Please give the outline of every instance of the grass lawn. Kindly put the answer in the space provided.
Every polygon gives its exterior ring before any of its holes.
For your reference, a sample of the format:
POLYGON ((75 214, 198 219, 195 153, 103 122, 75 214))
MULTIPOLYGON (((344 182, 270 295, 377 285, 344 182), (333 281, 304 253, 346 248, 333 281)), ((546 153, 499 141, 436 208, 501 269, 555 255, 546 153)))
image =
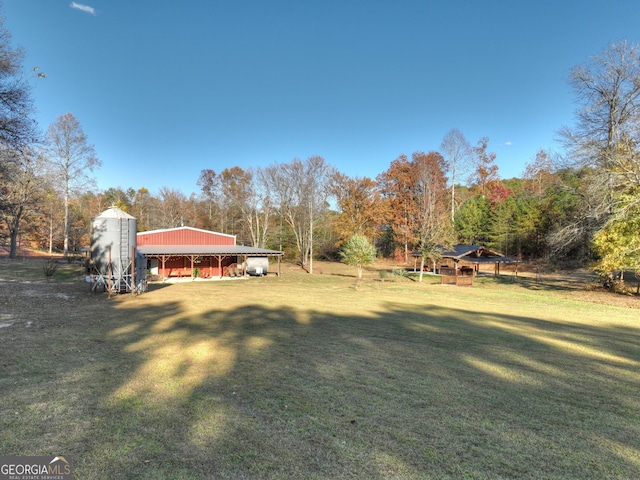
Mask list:
POLYGON ((63 264, 49 282, 44 281, 41 261, 2 261, 0 272, 0 455, 62 455, 71 461, 76 479, 280 479, 284 478, 443 479, 621 479, 640 478, 640 300, 634 297, 626 307, 596 302, 597 296, 568 284, 546 283, 524 278, 479 278, 472 288, 439 285, 430 275, 422 282, 369 272, 363 282, 355 282, 355 269, 325 264, 316 267, 322 274, 312 276, 285 266, 282 277, 153 285, 144 295, 90 295, 77 266, 63 264))

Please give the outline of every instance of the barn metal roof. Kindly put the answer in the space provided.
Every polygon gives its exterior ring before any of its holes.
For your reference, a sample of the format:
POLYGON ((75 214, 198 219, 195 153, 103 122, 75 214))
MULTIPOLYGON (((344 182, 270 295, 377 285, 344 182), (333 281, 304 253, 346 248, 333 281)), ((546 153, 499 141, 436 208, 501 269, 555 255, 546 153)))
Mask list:
POLYGON ((279 251, 239 245, 142 245, 137 247, 137 251, 145 255, 214 255, 233 256, 237 255, 256 256, 282 256, 283 252, 279 251))
POLYGON ((227 237, 236 238, 236 235, 234 235, 217 232, 185 226, 181 227, 177 227, 164 229, 160 229, 138 232, 137 235, 152 235, 160 233, 172 232, 184 230, 188 230, 208 234, 227 237))

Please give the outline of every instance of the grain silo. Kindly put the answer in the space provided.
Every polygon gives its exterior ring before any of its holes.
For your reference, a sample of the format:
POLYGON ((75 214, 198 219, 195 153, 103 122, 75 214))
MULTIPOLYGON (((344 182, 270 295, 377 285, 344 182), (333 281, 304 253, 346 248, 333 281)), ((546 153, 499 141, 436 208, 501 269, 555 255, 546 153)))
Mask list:
MULTIPOLYGON (((91 255, 92 267, 97 279, 97 282, 114 292, 132 292, 133 288, 132 261, 135 257, 137 226, 136 218, 126 213, 116 206, 112 206, 92 219, 91 244, 91 255)), ((134 283, 139 284, 139 278, 134 283)))

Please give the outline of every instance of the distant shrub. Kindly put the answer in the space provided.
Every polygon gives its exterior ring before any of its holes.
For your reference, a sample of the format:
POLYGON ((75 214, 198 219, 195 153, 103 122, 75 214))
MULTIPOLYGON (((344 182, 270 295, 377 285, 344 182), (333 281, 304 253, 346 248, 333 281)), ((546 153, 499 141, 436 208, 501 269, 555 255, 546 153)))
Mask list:
POLYGON ((43 266, 43 271, 47 281, 54 275, 58 267, 58 261, 55 259, 50 259, 46 261, 45 262, 43 266))
POLYGON ((404 277, 408 277, 408 273, 406 269, 400 268, 395 268, 392 270, 392 274, 393 276, 404 277))

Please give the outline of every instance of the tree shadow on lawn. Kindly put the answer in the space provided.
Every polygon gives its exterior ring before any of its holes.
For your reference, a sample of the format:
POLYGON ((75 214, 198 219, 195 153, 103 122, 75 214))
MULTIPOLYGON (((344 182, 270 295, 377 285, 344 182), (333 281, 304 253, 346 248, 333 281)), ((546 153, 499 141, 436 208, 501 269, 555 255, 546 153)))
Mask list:
MULTIPOLYGON (((231 311, 214 309, 198 315, 187 315, 180 304, 171 301, 160 307, 106 302, 109 318, 89 333, 83 333, 83 322, 76 320, 66 327, 76 335, 69 342, 55 366, 16 386, 19 392, 2 391, 2 403, 15 404, 14 395, 35 399, 24 411, 42 410, 43 417, 23 422, 5 410, 4 428, 27 428, 17 439, 1 436, 4 454, 24 454, 25 440, 72 458, 79 478, 200 478, 425 478, 495 477, 518 478, 628 478, 640 476, 639 408, 640 335, 636 328, 550 322, 521 316, 478 314, 453 308, 420 308, 394 303, 372 316, 349 316, 249 305, 231 311)), ((36 356, 54 352, 45 340, 36 356)))
POLYGON ((497 276, 493 275, 485 274, 477 277, 480 282, 499 285, 510 285, 514 284, 535 291, 565 292, 574 291, 577 289, 585 289, 590 283, 579 279, 573 279, 569 278, 565 279, 549 278, 545 277, 537 278, 533 277, 509 275, 503 274, 497 276))

